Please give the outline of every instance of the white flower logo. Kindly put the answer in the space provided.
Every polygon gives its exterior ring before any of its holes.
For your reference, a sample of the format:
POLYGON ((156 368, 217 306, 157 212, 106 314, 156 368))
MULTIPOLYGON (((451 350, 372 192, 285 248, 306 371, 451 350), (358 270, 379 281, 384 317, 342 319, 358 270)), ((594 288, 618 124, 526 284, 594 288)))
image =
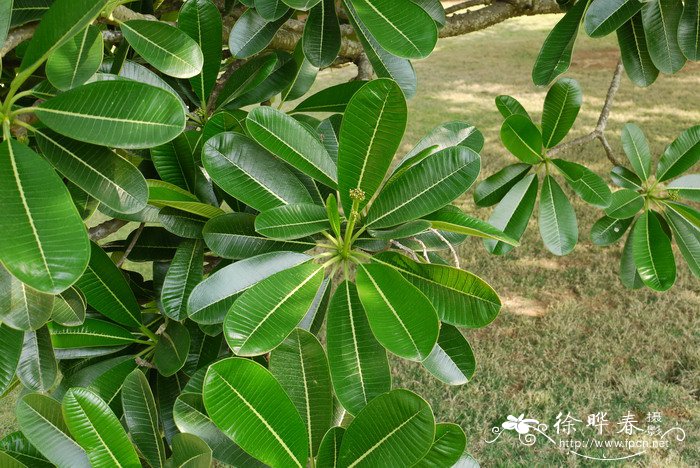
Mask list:
POLYGON ((513 430, 517 431, 520 435, 528 434, 531 427, 536 427, 539 423, 539 421, 532 419, 525 419, 523 413, 519 417, 515 417, 511 415, 507 415, 507 421, 503 422, 502 425, 503 429, 508 430, 513 430))

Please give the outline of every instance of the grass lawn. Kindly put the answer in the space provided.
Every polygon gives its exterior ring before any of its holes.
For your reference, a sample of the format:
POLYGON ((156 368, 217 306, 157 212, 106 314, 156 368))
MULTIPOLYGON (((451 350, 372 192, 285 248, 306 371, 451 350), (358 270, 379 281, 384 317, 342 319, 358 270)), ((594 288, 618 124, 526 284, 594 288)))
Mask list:
MULTIPOLYGON (((490 446, 485 441, 493 438, 490 430, 511 414, 534 418, 551 425, 560 411, 584 420, 589 413, 608 412, 608 437, 618 430, 615 422, 631 411, 641 423, 648 412, 662 412, 662 427, 682 426, 688 435, 684 442, 673 442, 669 450, 653 450, 626 463, 630 466, 700 466, 700 282, 692 277, 679 256, 679 279, 671 293, 627 292, 616 277, 622 245, 598 249, 588 239, 589 228, 601 213, 577 201, 576 207, 581 233, 576 252, 564 258, 556 258, 543 248, 535 220, 527 230, 522 246, 503 258, 488 255, 478 240, 470 240, 461 247, 462 266, 486 279, 502 296, 505 306, 499 318, 486 329, 466 332, 478 358, 478 368, 474 380, 463 387, 446 387, 416 365, 394 361, 395 385, 416 390, 433 404, 437 420, 458 422, 467 432, 469 450, 485 466, 601 466, 572 456, 541 440, 533 447, 522 446, 510 432, 490 446)), ((414 63, 419 77, 419 93, 410 103, 409 125, 402 150, 408 150, 426 131, 447 120, 465 120, 477 126, 485 135, 482 178, 506 164, 516 161, 500 146, 498 133, 502 120, 493 102, 498 94, 511 94, 519 98, 534 118, 539 118, 546 90, 533 87, 529 74, 540 45, 558 17, 543 16, 513 20, 481 32, 441 41, 430 59, 414 63)), ((662 77, 649 89, 634 88, 625 77, 609 123, 609 138, 615 150, 620 151, 619 132, 624 122, 633 121, 644 127, 656 155, 683 129, 700 122, 700 66, 694 64, 675 77, 662 77)), ((595 125, 618 54, 612 40, 580 39, 569 76, 578 79, 584 90, 584 106, 571 137, 586 134, 595 125)), ((596 142, 561 155, 569 160, 583 162, 603 175, 610 169, 603 150, 596 142)), ((12 413, 13 397, 0 402, 0 434, 16 428, 12 413)), ((353 67, 324 71, 317 86, 322 87, 351 78, 353 67)), ((476 209, 469 194, 462 200, 468 211, 487 220, 490 210, 476 209)), ((597 450, 580 451, 590 456, 623 456, 633 451, 597 450)), ((607 461, 604 466, 624 466, 607 461)))

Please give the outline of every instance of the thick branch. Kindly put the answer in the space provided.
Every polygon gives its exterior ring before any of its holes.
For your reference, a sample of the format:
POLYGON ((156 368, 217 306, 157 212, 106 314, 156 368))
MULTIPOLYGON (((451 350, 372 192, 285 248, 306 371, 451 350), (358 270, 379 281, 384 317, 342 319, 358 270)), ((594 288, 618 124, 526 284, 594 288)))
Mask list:
POLYGON ((117 219, 111 219, 89 229, 89 236, 91 240, 96 241, 103 239, 116 232, 129 222, 123 220, 117 219))

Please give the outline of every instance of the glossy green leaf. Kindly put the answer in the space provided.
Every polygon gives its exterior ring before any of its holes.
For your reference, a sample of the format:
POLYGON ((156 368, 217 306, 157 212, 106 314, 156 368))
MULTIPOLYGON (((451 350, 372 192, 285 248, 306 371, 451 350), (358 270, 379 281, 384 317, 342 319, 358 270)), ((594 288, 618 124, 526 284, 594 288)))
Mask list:
POLYGON ((170 460, 170 466, 181 468, 209 468, 212 464, 212 450, 202 439, 193 434, 181 433, 174 436, 171 444, 173 452, 172 458, 170 460))
POLYGON ((586 12, 584 20, 584 26, 587 34, 592 37, 601 37, 611 33, 620 27, 642 9, 643 3, 637 0, 592 0, 586 12))
POLYGON ((660 181, 668 180, 676 177, 692 167, 700 160, 700 125, 696 125, 682 132, 677 139, 672 142, 665 150, 660 159, 657 168, 657 179, 660 181))
POLYGON ((514 246, 518 246, 519 242, 505 234, 488 223, 465 214, 461 209, 451 205, 449 205, 425 217, 430 223, 431 227, 438 230, 452 232, 471 236, 497 240, 514 246))
POLYGON ((416 221, 411 221, 393 228, 385 230, 368 230, 370 235, 375 238, 385 240, 391 240, 409 237, 419 234, 427 230, 431 227, 431 222, 424 220, 414 220, 416 221))
POLYGON ((185 122, 184 112, 179 100, 170 92, 146 84, 124 80, 100 81, 84 85, 61 94, 40 104, 35 111, 38 118, 47 126, 57 132, 77 140, 95 144, 123 148, 139 148, 155 146, 171 140, 184 130, 185 122))
POLYGON ((120 401, 120 396, 121 389, 126 378, 137 366, 133 356, 125 355, 99 361, 82 368, 70 375, 66 381, 64 390, 70 387, 84 387, 93 392, 107 403, 115 411, 121 416, 122 409, 120 401))
POLYGON ((667 187, 678 194, 679 197, 695 201, 700 201, 700 174, 688 174, 670 182, 667 187))
POLYGON ((474 199, 477 206, 484 207, 491 206, 502 200, 512 187, 525 177, 530 170, 532 166, 528 164, 518 163, 504 167, 504 168, 483 180, 476 188, 474 192, 474 199))
POLYGON ((25 332, 22 352, 17 369, 17 376, 25 387, 33 391, 48 392, 53 386, 56 380, 58 368, 52 345, 50 333, 46 327, 42 327, 35 331, 31 331, 25 332))
POLYGON ((127 345, 133 343, 136 339, 129 331, 120 326, 110 322, 92 318, 86 318, 83 324, 77 326, 67 327, 53 323, 49 323, 48 327, 51 333, 53 346, 57 349, 65 349, 87 347, 85 348, 127 345))
POLYGON ((473 184, 480 170, 481 161, 479 155, 471 149, 461 146, 454 146, 431 155, 409 169, 381 191, 369 210, 365 224, 375 229, 393 226, 429 214, 446 205, 461 195, 473 184))
POLYGON ((189 80, 203 107, 214 87, 220 70, 222 55, 221 41, 222 33, 222 22, 221 15, 215 4, 210 0, 189 0, 182 5, 178 18, 178 28, 183 31, 197 43, 202 53, 203 62, 201 72, 189 80))
POLYGON ((178 78, 191 78, 201 73, 204 61, 203 55, 198 43, 186 33, 174 27, 163 22, 144 20, 131 20, 119 24, 125 38, 137 53, 162 73, 178 78))
MULTIPOLYGON (((497 229, 499 229, 507 235, 516 240, 520 240, 527 227, 529 219, 532 214, 537 196, 538 179, 536 174, 531 174, 520 181, 508 192, 494 210, 488 222, 497 229)), ((512 246, 502 242, 486 239, 483 243, 489 252, 498 255, 503 255, 512 250, 512 246)))
POLYGON ((310 11, 304 28, 303 39, 302 41, 304 54, 311 64, 318 68, 324 68, 329 66, 334 62, 340 51, 341 43, 341 33, 338 18, 336 14, 335 3, 333 0, 320 0, 310 11))
POLYGON ((326 230, 330 228, 325 207, 314 204, 292 204, 277 207, 263 212, 258 215, 255 220, 255 228, 257 232, 267 237, 278 239, 299 239, 326 230))
POLYGON ((394 55, 405 58, 425 58, 431 53, 437 43, 437 26, 428 13, 410 0, 348 0, 353 6, 359 19, 381 46, 394 55))
POLYGON ((638 272, 635 264, 633 248, 635 231, 633 226, 625 243, 622 253, 620 263, 620 280, 625 287, 629 289, 638 289, 643 288, 644 284, 638 272))
POLYGON ((421 364, 433 375, 443 382, 449 385, 462 385, 467 383, 472 377, 475 371, 476 363, 474 355, 470 345, 459 330, 452 325, 442 324, 438 340, 430 355, 421 364))
POLYGON ((190 335, 185 326, 178 322, 174 321, 169 321, 165 329, 159 337, 153 358, 153 362, 160 374, 166 377, 172 376, 180 370, 185 364, 188 354, 190 346, 190 335))
POLYGON ((54 294, 65 290, 75 282, 85 269, 89 256, 87 232, 65 186, 47 162, 25 145, 11 139, 0 142, 0 203, 4 212, 0 227, 5 236, 4 242, 0 243, 0 259, 6 268, 17 278, 37 290, 54 294), (62 229, 55 229, 58 224, 62 229))
POLYGON ((2 299, 0 303, 0 322, 12 328, 24 331, 37 330, 49 321, 55 300, 53 295, 40 292, 26 285, 11 275, 4 269, 0 269, 0 295, 2 299))
POLYGON ((248 130, 253 138, 262 146, 270 152, 307 175, 331 187, 336 187, 336 167, 320 141, 301 124, 284 113, 269 107, 258 107, 249 113, 246 121, 248 130))
MULTIPOLYGON (((177 98, 186 114, 187 107, 183 100, 172 86, 171 86, 155 72, 143 65, 132 61, 126 60, 121 66, 117 76, 126 79, 141 82, 167 91, 177 98)), ((102 74, 104 75, 97 74, 94 78, 114 79, 114 75, 102 74)), ((111 71, 114 61, 103 60, 103 67, 109 66, 111 71)))
POLYGON ((391 464, 398 466, 412 466, 427 454, 433 442, 435 434, 435 420, 430 406, 421 397, 407 390, 397 389, 375 398, 355 418, 343 435, 340 454, 340 465, 349 467, 354 466, 380 466, 384 460, 391 460, 391 464))
POLYGON ((101 32, 97 27, 91 25, 80 32, 52 53, 46 64, 46 75, 51 84, 60 90, 72 89, 88 81, 98 70, 102 61, 104 47, 101 32))
POLYGON ((386 352, 373 335, 366 315, 354 284, 349 281, 345 281, 338 286, 329 306, 327 322, 327 338, 328 359, 331 365, 330 370, 336 396, 344 408, 352 414, 356 414, 366 406, 368 402, 391 389, 391 376, 386 352))
POLYGON ((399 146, 406 126, 407 113, 405 97, 397 84, 389 79, 380 79, 369 82, 354 94, 347 107, 340 132, 338 155, 338 186, 344 212, 349 213, 352 206, 350 191, 359 188, 365 193, 365 199, 359 203, 358 211, 368 203, 381 184, 399 146))
POLYGON ((635 190, 635 191, 641 189, 642 183, 641 179, 633 172, 625 167, 621 166, 614 166, 610 173, 610 176, 614 184, 622 188, 625 188, 635 190))
POLYGON ((698 2, 690 1, 684 4, 683 10, 678 27, 678 44, 683 53, 688 60, 696 61, 700 60, 700 5, 698 2))
POLYGON ((314 83, 320 69, 311 63, 304 54, 302 40, 297 45, 293 55, 295 69, 290 82, 282 92, 281 97, 282 102, 294 100, 299 98, 306 94, 314 83))
POLYGON ((540 233, 545 245, 549 251, 556 255, 566 255, 573 250, 578 240, 578 227, 574 210, 564 192, 552 176, 546 176, 542 185, 539 207, 539 221, 540 233))
POLYGON ((20 428, 29 441, 52 463, 61 468, 86 467, 90 466, 86 452, 71 437, 62 412, 60 403, 49 396, 34 393, 25 395, 17 402, 16 415, 20 428))
POLYGON ((277 20, 283 16, 288 12, 289 6, 281 0, 252 0, 256 10, 266 21, 273 21, 277 20))
POLYGON ((568 78, 562 78, 557 81, 549 90, 545 98, 542 119, 542 131, 543 143, 546 148, 551 148, 561 142, 569 132, 573 125, 577 117, 581 107, 583 94, 579 84, 576 80, 568 78))
POLYGON ((700 278, 700 229, 695 226, 680 213, 674 209, 668 208, 665 211, 665 217, 673 231, 676 242, 693 275, 700 278))
POLYGON ((261 85, 276 70, 279 65, 279 60, 277 54, 267 54, 254 57, 247 61, 232 73, 225 83, 217 99, 217 105, 221 107, 261 85))
POLYGON ((307 462, 309 441, 304 423, 292 402, 276 379, 264 368, 254 361, 238 358, 229 358, 213 364, 207 372, 204 385, 204 402, 208 413, 216 425, 239 446, 261 461, 272 466, 290 466, 305 467, 307 462))
POLYGON ((421 361, 429 355, 437 340, 439 328, 438 316, 429 299, 392 267, 378 264, 363 265, 358 270, 356 279, 358 294, 367 315, 373 333, 379 342, 388 350, 396 355, 410 360, 421 361))
POLYGON ((341 222, 336 196, 333 194, 329 194, 326 201, 326 210, 328 218, 330 224, 334 234, 338 237, 340 236, 341 222))
POLYGON ((76 285, 85 296, 89 305, 102 314, 114 321, 125 326, 136 327, 140 326, 141 311, 135 297, 123 275, 105 252, 96 244, 92 243, 92 248, 90 262, 87 269, 76 285))
POLYGON ((632 82, 639 86, 645 87, 651 85, 658 77, 659 71, 654 64, 649 53, 646 36, 643 25, 641 11, 617 29, 617 35, 621 56, 625 71, 632 82))
POLYGON ((436 426, 435 438, 429 452, 414 466, 418 468, 435 468, 445 466, 462 467, 458 463, 464 452, 467 443, 466 436, 463 430, 459 425, 450 423, 438 423, 436 426))
POLYGON ((119 421, 106 403, 94 393, 84 388, 75 387, 68 390, 63 399, 62 408, 66 423, 71 433, 79 444, 84 448, 92 466, 140 466, 138 457, 127 435, 119 421))
POLYGON ((612 218, 619 219, 625 219, 633 217, 636 214, 644 207, 644 199, 635 191, 628 189, 623 189, 612 193, 611 202, 609 206, 605 210, 606 215, 612 218))
POLYGON ((664 231, 656 213, 652 211, 645 211, 636 222, 634 228, 633 252, 635 266, 640 277, 646 286, 657 291, 669 290, 676 280, 676 267, 670 239, 664 231))
POLYGON ((578 196, 591 205, 601 208, 607 208, 611 201, 611 192, 606 182, 599 176, 585 166, 560 159, 553 159, 552 162, 559 171, 565 176, 566 181, 578 196))
POLYGON ((269 369, 292 401, 305 423, 310 444, 310 453, 313 457, 317 454, 322 438, 331 426, 333 413, 333 401, 331 379, 326 354, 321 344, 314 335, 304 330, 296 328, 283 343, 272 352, 270 356, 269 369))
POLYGON ((621 219, 617 219, 606 216, 602 216, 591 228, 591 240, 595 245, 604 246, 610 245, 618 241, 626 233, 628 228, 632 224, 633 218, 621 219))
POLYGON ((158 220, 166 230, 180 237, 188 239, 201 239, 203 236, 202 232, 207 220, 206 218, 183 211, 168 207, 164 207, 158 211, 158 220))
POLYGON ((308 192, 300 181, 283 162, 273 156, 248 137, 237 133, 221 133, 208 140, 205 144, 202 154, 202 162, 215 183, 232 196, 255 209, 261 211, 291 203, 310 203, 312 200, 308 192))
POLYGON ((161 289, 161 304, 165 315, 176 321, 181 321, 187 318, 187 305, 189 297, 194 287, 201 282, 203 273, 203 262, 204 246, 201 240, 185 240, 180 245, 170 265, 161 289))
POLYGON ((0 48, 2 48, 5 42, 11 23, 11 19, 13 15, 13 0, 7 0, 0 3, 0 48))
POLYGON ((647 39, 648 50, 655 67, 663 73, 672 74, 681 70, 687 60, 680 48, 678 41, 678 30, 683 8, 682 0, 656 0, 647 4, 642 10, 642 17, 644 29, 647 39))
POLYGON ((11 328, 4 324, 0 324, 0 394, 4 394, 10 386, 15 376, 15 374, 23 348, 23 340, 24 332, 11 328))
POLYGON ((12 11, 11 16, 12 16, 10 25, 13 27, 20 26, 27 23, 41 18, 49 8, 53 2, 53 0, 13 0, 11 8, 12 11))
POLYGON ((125 420, 132 440, 151 467, 162 467, 165 461, 165 451, 161 435, 158 418, 156 403, 148 381, 141 370, 137 369, 129 374, 125 380, 121 392, 121 397, 125 420))
POLYGON ((224 322, 225 337, 231 349, 239 356, 256 356, 270 351, 279 345, 300 322, 311 305, 324 277, 324 269, 314 263, 305 263, 271 275, 264 279, 246 291, 236 300, 228 313, 224 322))
POLYGON ((575 3, 549 33, 542 46, 533 67, 532 78, 535 85, 542 86, 549 85, 554 79, 568 70, 570 66, 573 49, 582 19, 589 1, 582 0, 575 3))
POLYGON ((253 9, 248 9, 243 14, 235 23, 230 33, 229 40, 229 46, 232 56, 240 59, 252 56, 260 52, 269 45, 277 31, 287 20, 291 14, 291 10, 275 21, 269 22, 253 9))
POLYGON ((345 430, 346 429, 342 427, 337 426, 332 428, 327 432, 322 441, 320 446, 316 463, 320 467, 338 468, 339 464, 339 456, 342 440, 345 430))
POLYGON ((37 130, 35 134, 37 142, 45 158, 62 174, 83 190, 113 210, 122 213, 136 213, 145 208, 148 197, 148 188, 141 172, 132 164, 118 153, 108 148, 80 142, 62 136, 48 130, 37 130))
POLYGON ((530 119, 520 114, 514 114, 509 117, 503 122, 500 133, 501 140, 503 144, 512 154, 525 163, 530 164, 536 164, 541 162, 543 141, 542 135, 540 131, 530 119))
POLYGON ((197 172, 196 163, 196 143, 192 137, 189 137, 187 133, 183 133, 173 140, 169 142, 150 149, 151 159, 156 170, 162 180, 192 193, 196 193, 196 178, 197 172))
POLYGON ((289 5, 292 8, 303 11, 307 11, 309 10, 318 4, 320 0, 283 0, 285 4, 289 5))
POLYGON ((497 108, 503 117, 504 119, 516 114, 522 115, 530 119, 530 117, 527 111, 523 106, 518 100, 511 96, 505 95, 500 95, 495 98, 495 101, 497 108))
POLYGON ((25 465, 38 468, 52 468, 53 466, 29 441, 21 431, 17 431, 8 434, 0 440, 0 448, 4 452, 25 465))
POLYGON ((646 181, 651 174, 651 168, 652 156, 649 144, 641 128, 636 125, 628 122, 623 128, 621 137, 624 150, 636 175, 638 175, 642 181, 646 181))
POLYGON ((325 88, 307 98, 297 105, 292 112, 303 112, 307 113, 320 112, 335 112, 344 113, 348 104, 356 92, 360 89, 368 82, 359 80, 340 84, 325 88))
POLYGON ((149 190, 149 205, 159 208, 169 207, 207 218, 212 218, 224 214, 223 210, 215 206, 200 202, 195 195, 182 189, 177 186, 160 180, 148 179, 147 183, 149 190))

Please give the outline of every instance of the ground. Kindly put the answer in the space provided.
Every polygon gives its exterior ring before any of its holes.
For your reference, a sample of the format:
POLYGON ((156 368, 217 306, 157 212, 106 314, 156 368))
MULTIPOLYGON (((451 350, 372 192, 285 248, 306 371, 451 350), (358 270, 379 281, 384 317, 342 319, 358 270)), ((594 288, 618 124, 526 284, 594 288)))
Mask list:
MULTIPOLYGON (((504 257, 489 256, 477 240, 469 240, 460 250, 463 266, 487 280, 503 297, 504 309, 496 321, 484 329, 465 332, 475 351, 479 365, 473 381, 462 387, 446 387, 416 365, 394 361, 394 385, 415 390, 432 403, 438 421, 455 421, 468 433, 468 449, 485 466, 700 466, 700 313, 700 281, 693 278, 679 256, 679 279, 673 290, 663 294, 647 291, 631 292, 623 288, 617 277, 621 245, 604 248, 594 247, 588 237, 590 227, 601 213, 577 201, 576 207, 581 234, 575 253, 563 258, 554 257, 541 245, 535 220, 531 222, 520 247, 504 257), (688 433, 685 441, 672 443, 670 450, 656 450, 625 463, 590 462, 567 455, 550 443, 539 441, 535 447, 522 446, 510 432, 491 445, 484 442, 493 438, 490 428, 500 425, 508 415, 521 415, 552 425, 559 411, 584 420, 587 414, 606 411, 613 426, 605 433, 609 436, 618 430, 614 423, 630 411, 641 423, 648 412, 661 412, 664 427, 680 426, 688 433)), ((512 20, 482 32, 440 41, 432 57, 415 63, 419 82, 418 94, 410 101, 409 125, 401 152, 405 152, 430 129, 449 120, 465 120, 477 126, 485 135, 482 178, 515 159, 502 148, 497 135, 502 120, 493 102, 498 94, 514 94, 538 120, 546 89, 534 88, 529 75, 540 45, 558 17, 542 16, 512 20)), ((619 133, 624 122, 633 121, 644 127, 657 155, 682 130, 700 121, 700 66, 694 64, 675 77, 662 77, 649 89, 634 88, 625 77, 610 120, 609 137, 615 150, 620 153, 619 133)), ((570 76, 579 80, 584 90, 584 107, 571 135, 582 136, 594 127, 618 56, 613 38, 595 41, 583 37, 578 41, 570 76)), ((597 142, 564 153, 563 157, 584 163, 602 175, 611 168, 597 142)), ((352 67, 322 73, 318 87, 349 79, 353 73, 352 67)), ((0 409, 0 434, 15 428, 11 398, 0 409)), ((489 209, 476 209, 469 193, 461 200, 469 213, 488 220, 489 209)), ((621 456, 632 452, 606 451, 607 456, 621 456)), ((589 450, 585 454, 600 457, 604 452, 589 450)))

